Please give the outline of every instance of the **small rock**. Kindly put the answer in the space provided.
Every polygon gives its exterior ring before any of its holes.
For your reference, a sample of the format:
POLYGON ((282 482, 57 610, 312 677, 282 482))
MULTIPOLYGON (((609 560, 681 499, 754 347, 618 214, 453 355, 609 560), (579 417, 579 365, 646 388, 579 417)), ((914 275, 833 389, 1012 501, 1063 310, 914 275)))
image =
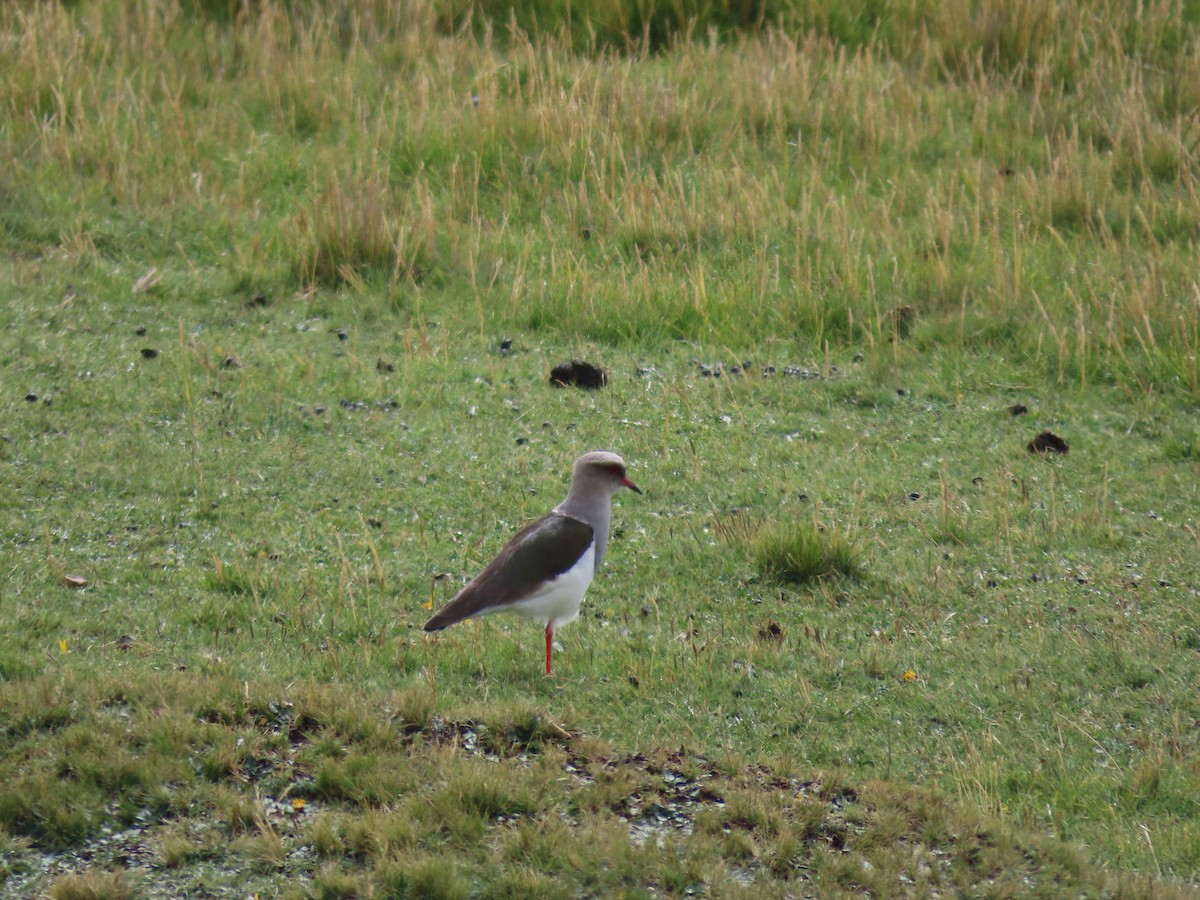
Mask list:
POLYGON ((1008 409, 1009 414, 1014 417, 1026 414, 1028 412, 1028 408, 1023 404, 1018 403, 1010 406, 1008 409))
POLYGON ((507 338, 500 340, 499 349, 502 354, 507 354, 511 350, 513 342, 511 338, 507 338))
POLYGON ((146 326, 141 325, 136 328, 136 336, 145 336, 147 332, 146 326))
POLYGON ((156 359, 159 355, 159 351, 154 348, 143 348, 141 351, 141 356, 145 359, 156 359))
POLYGON ((32 403, 36 403, 39 398, 36 393, 30 392, 25 395, 26 402, 32 403))
POLYGON ((343 342, 348 339, 348 332, 344 329, 339 329, 336 333, 338 340, 343 342))

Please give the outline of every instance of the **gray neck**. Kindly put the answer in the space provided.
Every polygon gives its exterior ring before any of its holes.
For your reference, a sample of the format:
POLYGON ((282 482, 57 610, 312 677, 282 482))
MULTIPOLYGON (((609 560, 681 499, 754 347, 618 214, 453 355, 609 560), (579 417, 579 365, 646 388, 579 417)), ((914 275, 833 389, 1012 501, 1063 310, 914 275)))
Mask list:
POLYGON ((555 508, 554 512, 580 520, 591 526, 593 530, 595 552, 594 565, 596 572, 600 567, 607 545, 611 514, 611 493, 607 486, 599 484, 594 481, 574 479, 566 499, 555 508))

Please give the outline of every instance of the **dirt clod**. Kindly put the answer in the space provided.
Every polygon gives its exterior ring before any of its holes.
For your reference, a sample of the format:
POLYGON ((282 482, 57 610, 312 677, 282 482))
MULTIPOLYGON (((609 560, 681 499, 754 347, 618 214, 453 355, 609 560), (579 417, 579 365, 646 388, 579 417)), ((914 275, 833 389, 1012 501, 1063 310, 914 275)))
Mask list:
POLYGON ((913 307, 908 305, 898 305, 890 311, 891 322, 895 333, 901 336, 907 335, 917 320, 918 316, 917 310, 913 307))
POLYGON ((1055 453, 1065 455, 1069 452, 1069 445, 1065 440, 1048 430, 1044 430, 1033 439, 1027 446, 1029 452, 1042 454, 1055 453))
POLYGON ((550 385, 555 387, 574 386, 586 389, 595 390, 607 385, 607 375, 603 369, 587 362, 580 360, 573 360, 566 363, 560 363, 552 368, 549 379, 550 385))

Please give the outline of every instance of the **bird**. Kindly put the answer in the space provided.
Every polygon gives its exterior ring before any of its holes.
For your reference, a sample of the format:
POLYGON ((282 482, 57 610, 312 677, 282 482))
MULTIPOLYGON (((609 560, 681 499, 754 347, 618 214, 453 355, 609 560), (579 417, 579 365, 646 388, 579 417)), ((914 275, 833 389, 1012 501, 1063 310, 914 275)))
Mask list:
POLYGON ((544 622, 546 646, 545 672, 552 675, 552 648, 555 629, 577 618, 583 596, 603 560, 608 540, 612 496, 625 487, 639 494, 644 493, 628 477, 624 460, 614 452, 599 450, 586 453, 573 460, 571 483, 566 498, 549 513, 520 529, 490 563, 424 625, 425 632, 435 632, 472 617, 508 611, 544 622))

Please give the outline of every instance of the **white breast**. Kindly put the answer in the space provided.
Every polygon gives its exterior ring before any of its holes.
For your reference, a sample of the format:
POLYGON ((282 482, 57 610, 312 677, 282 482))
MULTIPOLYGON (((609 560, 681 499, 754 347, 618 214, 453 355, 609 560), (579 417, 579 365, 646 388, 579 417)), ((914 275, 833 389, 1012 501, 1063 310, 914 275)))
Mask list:
POLYGON ((595 546, 593 542, 572 568, 554 580, 545 584, 532 594, 503 608, 541 621, 555 627, 577 618, 584 594, 594 575, 595 546))

